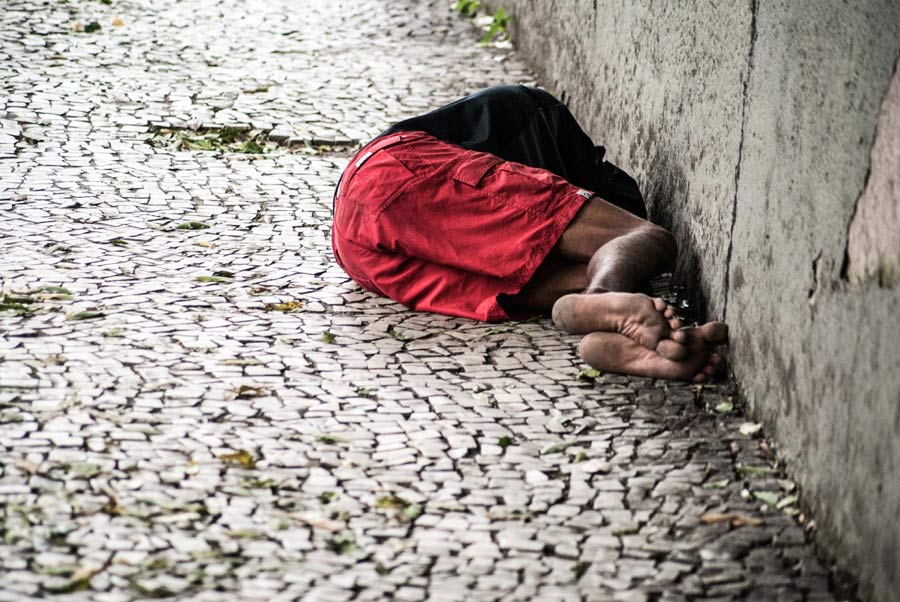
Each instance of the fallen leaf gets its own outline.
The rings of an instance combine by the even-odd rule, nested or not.
[[[514,439],[508,436],[503,436],[498,439],[498,444],[501,448],[505,449],[515,443]]]
[[[770,506],[774,506],[778,503],[779,499],[779,495],[775,492],[763,491],[754,491],[753,494],[754,498],[765,503]]]
[[[588,381],[593,381],[602,375],[602,373],[594,368],[586,368],[581,370],[577,376],[578,379]]]
[[[228,282],[228,279],[223,277],[206,275],[196,276],[196,280],[199,282],[211,283],[215,283]]]
[[[317,435],[316,439],[318,442],[328,444],[341,444],[346,442],[346,440],[334,435],[327,434]]]
[[[66,315],[66,321],[76,321],[92,319],[102,317],[106,315],[103,312],[86,310],[88,311],[84,311],[72,312]]]
[[[97,31],[101,30],[101,25],[97,21],[93,21],[88,23],[88,24],[84,26],[84,33],[93,33]]]
[[[278,311],[286,313],[294,313],[304,306],[304,301],[295,300],[279,303],[272,303],[264,305],[265,311]]]
[[[556,453],[560,453],[571,447],[579,444],[581,442],[577,439],[571,439],[561,442],[547,445],[540,450],[540,455],[547,455]]]
[[[796,504],[798,500],[798,496],[794,495],[790,495],[792,496],[787,496],[780,500],[776,505],[776,509],[783,509],[789,506]]]
[[[398,331],[392,326],[388,328],[388,332],[393,339],[403,342],[411,341],[411,338],[403,334]]]
[[[331,344],[335,343],[336,337],[333,333],[329,331],[325,331],[322,335],[322,341],[327,344]]]
[[[116,27],[120,27],[124,26],[124,22],[120,16],[115,16],[111,22],[111,26],[112,25]]]
[[[241,466],[248,469],[256,468],[256,461],[250,452],[244,449],[240,449],[232,453],[218,455],[219,459],[228,464]]]
[[[743,476],[753,477],[765,475],[773,473],[774,469],[770,467],[748,466],[740,465],[736,467],[737,472]]]
[[[232,391],[233,399],[249,399],[268,395],[268,389],[261,387],[246,385],[241,385]]]
[[[706,482],[701,486],[705,489],[723,489],[727,487],[729,483],[729,479],[721,479],[721,480]]]
[[[746,436],[751,436],[757,434],[762,428],[762,424],[758,423],[746,422],[739,427],[739,431]]]
[[[203,222],[191,221],[177,225],[176,229],[183,230],[197,230],[208,229],[211,227]]]
[[[734,407],[732,401],[724,401],[717,404],[714,408],[715,413],[723,414],[728,413],[732,411]]]
[[[585,573],[590,565],[591,564],[587,562],[582,561],[574,564],[570,568],[576,581],[580,579]]]
[[[755,518],[743,516],[738,514],[730,513],[723,514],[709,513],[700,517],[700,522],[704,524],[717,524],[723,522],[729,522],[733,527],[748,526],[759,526],[763,521]]]
[[[212,242],[206,241],[198,241],[193,244],[206,248],[214,248],[215,246]]]

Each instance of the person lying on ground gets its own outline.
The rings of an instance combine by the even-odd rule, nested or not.
[[[727,325],[718,321],[684,328],[665,301],[638,293],[650,278],[671,269],[677,252],[673,235],[648,221],[643,199],[633,178],[603,159],[605,149],[594,144],[562,103],[544,90],[522,86],[501,86],[486,89],[431,112],[396,124],[361,149],[345,170],[335,192],[332,243],[336,262],[363,288],[418,310],[489,321],[549,314],[557,328],[583,336],[578,351],[585,362],[598,370],[659,378],[703,382],[715,374],[723,361],[713,348],[727,341]]]

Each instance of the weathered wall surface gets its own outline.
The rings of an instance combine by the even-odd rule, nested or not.
[[[597,142],[608,146],[610,158],[635,174],[649,199],[653,219],[673,228],[682,245],[679,274],[703,293],[710,317],[725,318],[732,328],[731,364],[754,415],[764,420],[815,508],[820,532],[844,564],[860,576],[864,594],[880,601],[895,600],[900,587],[900,210],[900,4],[894,0],[796,2],[763,0],[729,3],[592,0],[502,0],[514,19],[515,41],[541,74],[543,85],[564,98]]]

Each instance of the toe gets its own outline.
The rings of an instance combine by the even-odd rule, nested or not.
[[[706,382],[707,378],[707,375],[703,372],[701,372],[697,374],[692,378],[692,382],[696,384],[700,384]]]
[[[676,331],[682,327],[682,321],[676,318],[673,318],[668,320],[670,327],[673,331]]]
[[[688,350],[686,346],[670,339],[664,339],[660,341],[655,350],[657,353],[666,359],[676,361],[684,359],[688,354]]]
[[[674,330],[670,335],[671,340],[675,341],[675,342],[683,344],[688,341],[688,337],[686,332],[682,330]]]
[[[654,298],[653,301],[654,306],[657,311],[664,312],[668,306],[663,299],[659,298]]]
[[[705,342],[712,345],[721,344],[727,342],[728,336],[728,329],[727,325],[721,322],[710,322],[700,327],[701,335]]]

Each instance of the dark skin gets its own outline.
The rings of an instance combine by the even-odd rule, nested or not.
[[[503,305],[512,313],[550,313],[556,326],[567,332],[586,335],[580,343],[580,353],[585,362],[599,370],[658,378],[704,382],[716,372],[722,361],[711,349],[727,341],[727,326],[720,322],[710,322],[698,327],[682,328],[673,309],[664,302],[635,292],[650,278],[671,268],[678,250],[670,232],[596,197],[585,203],[568,226],[550,254],[519,293],[506,299]]]

